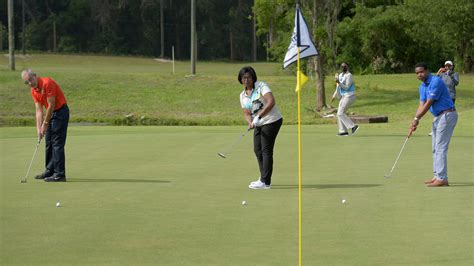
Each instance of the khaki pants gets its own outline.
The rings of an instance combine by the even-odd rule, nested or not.
[[[357,97],[353,94],[351,95],[343,95],[341,99],[340,100],[337,115],[338,121],[339,133],[343,133],[348,132],[348,129],[352,129],[355,125],[354,123],[346,114],[347,109],[355,102],[356,98]]]
[[[457,112],[447,112],[438,116],[434,118],[432,125],[432,142],[433,164],[433,168],[434,176],[439,180],[448,180],[447,169],[447,159],[448,147],[456,125],[458,118]]]

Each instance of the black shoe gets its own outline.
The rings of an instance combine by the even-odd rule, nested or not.
[[[349,133],[348,132],[344,132],[342,133],[338,133],[337,136],[349,136]]]
[[[43,180],[46,182],[66,182],[66,177],[60,177],[55,174],[51,175],[53,176],[47,177]]]
[[[354,134],[358,131],[359,127],[360,126],[356,125],[352,128],[352,134]]]
[[[40,174],[35,176],[34,178],[37,179],[44,179],[53,175],[46,171]]]

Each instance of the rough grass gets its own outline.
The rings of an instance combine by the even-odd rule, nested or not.
[[[32,125],[34,117],[32,100],[28,89],[22,83],[19,77],[21,69],[32,68],[40,75],[53,77],[63,89],[70,105],[72,122],[103,122],[112,124],[175,125],[243,125],[244,121],[241,113],[238,96],[242,88],[237,79],[237,73],[242,66],[250,64],[256,68],[259,79],[267,82],[275,94],[277,103],[285,118],[285,123],[296,124],[296,115],[295,76],[283,71],[280,64],[272,63],[248,63],[198,62],[196,76],[189,76],[189,62],[176,62],[176,73],[172,75],[172,64],[147,58],[85,56],[36,54],[25,58],[18,58],[16,72],[8,71],[6,57],[0,58],[0,96],[2,100],[0,104],[0,125]],[[400,75],[375,75],[355,76],[357,91],[357,101],[349,111],[364,115],[387,115],[390,122],[411,119],[416,108],[418,100],[417,88],[419,84],[414,74],[402,74]],[[311,80],[302,92],[302,120],[304,124],[315,124],[334,123],[333,119],[323,119],[315,113],[316,94],[315,89],[315,80]],[[458,89],[458,99],[457,106],[459,110],[470,110],[474,108],[474,77],[470,75],[460,75],[461,83]],[[326,81],[328,99],[333,91],[333,83],[329,77]],[[126,118],[130,114],[134,115]]]

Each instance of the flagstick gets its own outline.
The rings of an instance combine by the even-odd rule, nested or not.
[[[303,265],[302,264],[302,162],[301,141],[301,86],[297,93],[298,103],[298,193],[299,215],[299,266]],[[297,74],[297,84],[301,85],[300,80],[300,49],[298,46],[297,50],[298,54],[297,55],[297,69],[298,67]]]

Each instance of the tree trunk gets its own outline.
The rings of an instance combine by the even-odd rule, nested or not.
[[[337,68],[337,49],[336,36],[338,17],[340,10],[340,1],[338,0],[333,0],[335,1],[330,1],[326,2],[327,6],[327,10],[326,29],[328,37],[328,42],[332,53],[334,68]]]
[[[321,51],[319,50],[320,55],[316,56],[316,60],[313,60],[315,70],[317,78],[317,89],[316,102],[316,106],[317,112],[326,107],[325,86],[324,82],[325,78],[323,67]],[[314,0],[313,4],[312,21],[312,29],[315,33],[318,25],[317,18],[317,12],[319,7],[318,4],[318,0]],[[322,41],[319,41],[315,43],[317,49],[320,49]]]
[[[196,7],[195,4],[195,0],[191,0],[191,42],[190,46],[191,52],[191,74],[194,75],[196,74],[196,54],[195,56],[196,50],[196,33],[195,14]]]
[[[24,55],[26,54],[25,41],[26,43],[25,36],[25,0],[22,0],[22,54]]]
[[[56,53],[57,51],[57,41],[56,26],[56,22],[54,19],[53,24],[53,52]]]
[[[317,76],[317,103],[316,107],[317,111],[319,111],[326,107],[326,106],[325,86],[324,81],[325,77],[322,64],[321,56],[318,55],[316,59],[316,63],[315,68]]]
[[[233,61],[234,59],[233,41],[233,34],[231,30],[229,37],[230,39],[230,60]]]
[[[8,0],[8,19],[9,39],[9,66],[11,70],[15,70],[15,50],[14,29],[14,5],[13,0]]]
[[[469,51],[470,51],[470,43],[471,42],[467,41],[461,44],[459,49],[458,47],[458,52],[463,62],[463,73],[470,73],[472,70],[472,59],[471,55],[466,52]]]
[[[176,27],[174,32],[175,34],[175,54],[176,58],[181,59],[181,45],[179,33],[181,32],[180,29],[179,22],[178,24],[179,18],[179,12],[177,8],[176,7],[175,16],[175,21],[178,21],[175,23],[175,27]]]
[[[164,24],[163,7],[163,0],[160,0],[160,46],[161,50],[160,57],[163,58],[164,56]]]
[[[1,21],[0,22],[0,52],[3,51],[3,25]]]
[[[257,44],[256,29],[257,31],[256,18],[254,13],[253,16],[253,26],[252,47],[252,61],[255,62],[257,61]]]

